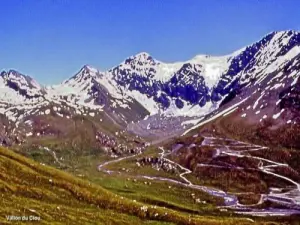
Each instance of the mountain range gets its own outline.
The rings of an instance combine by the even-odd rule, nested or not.
[[[175,117],[184,118],[185,123],[180,120],[180,124],[192,125],[207,117],[242,101],[245,106],[241,110],[240,117],[250,123],[259,123],[269,117],[279,122],[277,126],[299,123],[299,101],[300,33],[295,31],[271,32],[258,41],[229,55],[221,56],[198,55],[186,62],[164,63],[143,52],[127,58],[120,64],[107,71],[100,71],[90,66],[86,65],[74,76],[60,84],[46,87],[39,84],[32,78],[13,70],[2,72],[0,78],[0,107],[1,119],[4,130],[2,136],[22,133],[23,137],[42,135],[32,126],[34,118],[46,116],[50,114],[55,117],[60,117],[66,120],[78,115],[97,118],[100,122],[103,118],[124,129],[131,123],[152,125],[150,119],[157,116],[165,118]]]

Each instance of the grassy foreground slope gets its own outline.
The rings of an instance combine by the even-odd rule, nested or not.
[[[99,186],[56,169],[43,165],[32,160],[19,155],[5,148],[0,148],[0,224],[20,224],[23,222],[17,221],[8,221],[6,216],[35,216],[40,218],[40,221],[34,221],[38,224],[254,224],[243,218],[227,218],[208,216],[203,216],[193,215],[159,207],[143,204],[124,198],[106,190]]]

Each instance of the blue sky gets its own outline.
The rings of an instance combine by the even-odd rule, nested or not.
[[[300,31],[300,1],[296,0],[40,0],[11,0],[7,1],[0,1],[1,12],[0,17],[0,69],[15,69],[36,79],[43,84],[53,84],[58,83],[74,74],[85,64],[91,65],[101,70],[107,69],[119,63],[127,57],[143,51],[147,52],[159,60],[168,62],[188,60],[197,54],[221,55],[230,53],[261,38],[271,31],[292,29]]]

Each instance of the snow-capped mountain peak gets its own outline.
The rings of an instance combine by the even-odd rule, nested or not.
[[[100,71],[93,67],[89,65],[84,65],[79,71],[79,72],[74,75],[74,76],[63,82],[63,84],[66,84],[78,86],[79,84],[82,85],[85,83],[89,82],[93,79],[95,79],[101,76],[102,75]]]
[[[136,67],[141,69],[143,67],[153,66],[157,64],[159,64],[160,63],[149,54],[145,52],[142,52],[135,55],[129,57],[124,60],[121,64],[122,65],[126,66],[129,68],[136,68]]]
[[[82,72],[89,73],[87,72],[91,73],[95,73],[99,72],[99,70],[95,68],[90,65],[86,64],[87,65],[84,65],[80,71]]]
[[[145,61],[153,59],[151,55],[149,53],[145,52],[141,52],[139,53],[135,54],[137,55],[131,56],[137,60],[141,61]]]
[[[8,72],[4,71],[1,74],[2,81],[7,87],[12,89],[22,95],[28,98],[41,97],[44,93],[44,88],[36,81],[32,78],[26,75],[24,75],[14,70],[9,70]]]
[[[20,86],[27,86],[31,88],[37,89],[41,89],[43,88],[39,83],[29,76],[22,74],[15,70],[10,70],[7,72],[3,71],[1,74],[5,80],[9,80],[17,82],[19,82]]]

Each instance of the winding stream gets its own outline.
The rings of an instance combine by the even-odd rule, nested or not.
[[[278,178],[284,180],[288,182],[294,186],[291,190],[283,193],[278,193],[271,191],[267,194],[261,194],[261,197],[258,203],[251,205],[252,207],[260,205],[267,200],[274,202],[289,208],[289,209],[270,208],[266,209],[251,209],[251,211],[247,210],[250,205],[245,206],[237,203],[238,208],[243,210],[236,213],[245,214],[253,214],[258,216],[271,215],[283,215],[300,214],[300,184],[293,180],[285,176],[276,173],[272,171],[273,168],[280,167],[289,167],[289,165],[264,158],[250,155],[247,152],[264,150],[269,148],[262,146],[256,145],[252,145],[244,142],[238,141],[231,139],[227,139],[212,137],[204,137],[203,145],[211,146],[216,148],[215,152],[214,157],[217,157],[221,155],[225,155],[237,157],[242,158],[251,158],[259,161],[258,166],[258,170],[264,173]],[[229,145],[222,145],[222,147],[219,146],[218,141],[224,141],[224,140],[232,143]],[[242,148],[247,148],[247,150],[239,150],[235,147],[238,145]],[[204,165],[209,166],[215,167],[217,165],[209,164]],[[243,169],[245,168],[239,167],[233,167],[239,169]],[[266,162],[269,165],[265,165]],[[231,148],[234,146],[234,149]]]
[[[171,153],[171,151],[167,151],[163,148],[159,146],[160,152],[159,154],[161,158],[176,166],[183,171],[179,175],[182,181],[172,179],[163,177],[138,175],[134,177],[152,180],[165,181],[193,189],[201,190],[214,196],[223,198],[224,200],[225,206],[219,208],[229,208],[234,209],[236,213],[241,214],[259,216],[288,216],[294,214],[300,214],[300,184],[287,177],[275,173],[270,170],[275,167],[283,167],[281,166],[289,167],[289,165],[277,162],[267,159],[247,154],[250,151],[258,151],[267,149],[267,147],[252,145],[247,143],[226,138],[209,137],[203,136],[204,139],[201,145],[210,146],[215,148],[214,158],[218,157],[222,155],[227,155],[237,157],[247,157],[259,160],[258,169],[259,170],[267,174],[289,182],[296,187],[285,193],[278,193],[271,191],[267,194],[261,194],[261,198],[256,204],[246,205],[240,204],[235,193],[227,193],[221,190],[213,188],[194,184],[184,176],[193,172],[192,171],[173,161],[165,157]],[[116,171],[107,170],[103,168],[112,163],[120,162],[120,161],[135,157],[137,154],[128,156],[105,162],[99,165],[97,170],[111,174]],[[264,209],[254,208],[265,202],[267,200],[269,200],[288,207],[288,209],[284,208],[268,208]],[[198,164],[198,166],[213,167],[219,167],[219,165],[207,164]],[[221,145],[217,143],[219,141],[228,141],[232,143],[229,145]],[[247,148],[247,150],[238,150],[238,147],[242,148]],[[183,146],[175,148],[176,152]],[[240,169],[245,169],[242,167],[234,167]],[[268,163],[268,165],[264,165],[264,161]],[[234,149],[230,148],[234,147]]]

